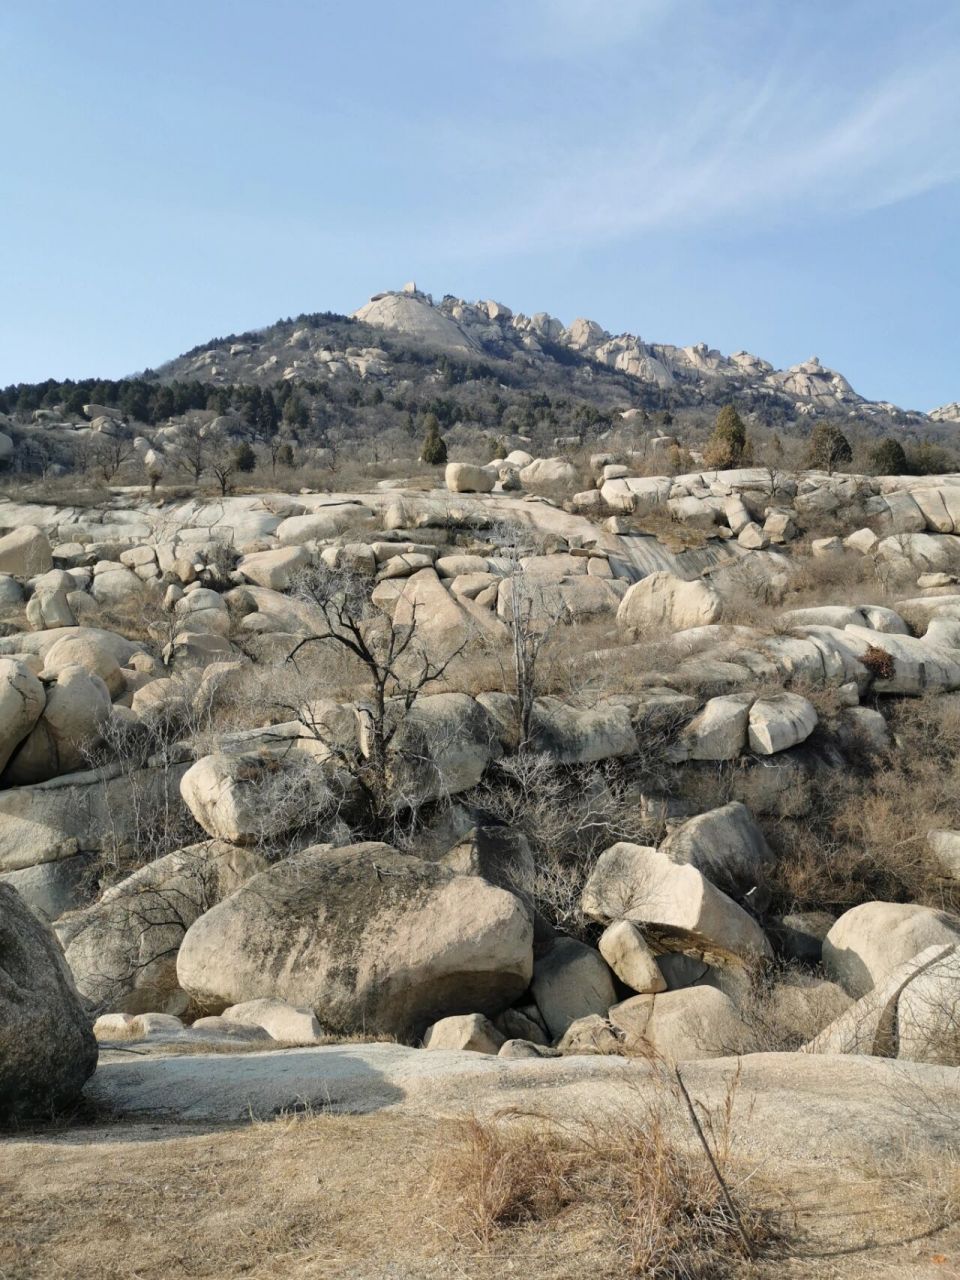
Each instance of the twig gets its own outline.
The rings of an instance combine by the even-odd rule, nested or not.
[[[697,1136],[708,1159],[727,1207],[736,1225],[747,1255],[751,1261],[755,1261],[755,1254],[729,1190],[707,1141],[689,1094],[680,1072],[679,1066],[674,1067],[675,1076]]]

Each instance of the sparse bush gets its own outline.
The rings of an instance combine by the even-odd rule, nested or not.
[[[437,1194],[452,1198],[456,1233],[466,1242],[487,1252],[500,1244],[505,1233],[526,1226],[546,1227],[562,1215],[600,1216],[625,1274],[656,1280],[720,1280],[738,1273],[749,1256],[757,1256],[774,1240],[773,1217],[758,1207],[746,1181],[738,1176],[730,1151],[730,1109],[718,1109],[704,1120],[718,1166],[716,1173],[702,1149],[681,1143],[663,1104],[571,1126],[554,1124],[546,1117],[534,1117],[536,1125],[516,1119],[468,1120],[437,1162],[434,1178]]]

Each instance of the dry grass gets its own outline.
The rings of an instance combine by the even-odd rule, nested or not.
[[[569,1126],[552,1125],[542,1117],[485,1121],[474,1118],[464,1122],[459,1140],[441,1155],[433,1184],[455,1195],[459,1236],[483,1251],[498,1251],[505,1235],[517,1227],[549,1226],[565,1215],[578,1216],[587,1232],[600,1232],[621,1264],[623,1274],[658,1280],[718,1280],[734,1274],[747,1257],[747,1248],[756,1256],[774,1240],[770,1215],[756,1206],[742,1181],[732,1189],[739,1222],[732,1214],[704,1152],[679,1145],[660,1111],[653,1109],[641,1119],[630,1116]],[[726,1126],[721,1125],[718,1161],[731,1177],[730,1153],[724,1149]]]
[[[889,751],[860,768],[818,769],[816,786],[809,789],[810,807],[801,817],[783,816],[766,831],[777,856],[774,868],[774,894],[781,908],[844,910],[866,900],[911,901],[953,911],[960,909],[960,883],[945,881],[927,852],[926,837],[931,829],[960,829],[960,700],[953,694],[887,701],[894,744]]]
[[[785,1234],[756,1265],[739,1258],[700,1162],[646,1132],[533,1130],[531,1124],[498,1121],[478,1137],[460,1122],[383,1112],[364,1116],[304,1114],[227,1130],[125,1125],[23,1134],[0,1145],[0,1277],[4,1280],[237,1280],[498,1280],[505,1275],[540,1280],[617,1280],[683,1246],[691,1269],[664,1274],[782,1280],[784,1275],[850,1280],[950,1275],[960,1261],[960,1232],[954,1226],[960,1181],[954,1160],[908,1160],[847,1171],[833,1164],[745,1171],[718,1148],[748,1230],[758,1221],[759,1243],[769,1239],[771,1219]],[[597,1150],[591,1134],[609,1136],[609,1155]],[[712,1269],[692,1269],[712,1254],[720,1262]],[[637,1198],[649,1188],[658,1198],[648,1205]],[[533,1154],[545,1158],[546,1172],[531,1166]],[[531,1197],[531,1181],[547,1184]]]

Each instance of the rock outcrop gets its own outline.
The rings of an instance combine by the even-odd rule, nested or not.
[[[83,1008],[61,949],[49,928],[40,922],[10,885],[0,884],[0,1126],[35,1119],[46,1119],[77,1101],[84,1084],[96,1067],[98,1052],[89,1019]]]

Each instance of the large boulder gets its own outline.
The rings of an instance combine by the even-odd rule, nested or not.
[[[709,963],[721,965],[769,958],[772,953],[768,941],[758,923],[692,865],[676,865],[666,853],[652,848],[620,841],[601,853],[584,887],[582,905],[586,916],[606,924],[623,919],[635,922],[657,951],[682,952],[700,956]]]
[[[567,765],[600,761],[611,758],[635,755],[639,749],[637,737],[632,725],[630,711],[626,706],[612,701],[603,701],[592,707],[582,708],[572,706],[557,697],[545,696],[535,700],[531,720],[531,747],[557,763]]]
[[[0,771],[4,768],[17,747],[28,735],[42,714],[46,701],[45,691],[40,681],[25,663],[12,658],[0,658]]]
[[[459,493],[487,493],[492,492],[496,479],[496,473],[491,469],[467,463],[454,462],[446,464],[445,481],[448,491]]]
[[[671,756],[678,761],[693,760],[724,761],[736,759],[746,747],[751,703],[750,698],[732,694],[719,696],[709,699],[703,708],[684,728],[671,748]]]
[[[11,886],[0,883],[0,1126],[34,1118],[49,1118],[52,1113],[75,1102],[97,1063],[97,1044],[58,943],[48,927],[38,920]]]
[[[617,621],[623,633],[631,639],[665,630],[674,631],[712,624],[719,621],[722,611],[722,599],[714,589],[702,581],[685,581],[665,571],[650,574],[632,585],[625,594],[617,612]]]
[[[76,855],[0,873],[0,880],[11,885],[35,914],[44,921],[52,922],[65,913],[78,907],[89,897],[95,883],[96,861],[94,856],[85,854]]]
[[[401,854],[386,844],[368,843],[339,848],[319,845],[288,857],[257,876],[190,926],[179,952],[177,970],[181,986],[212,1009],[268,995],[313,1009],[322,1025],[336,1032],[419,1034],[436,1019],[459,1013],[498,1013],[524,992],[532,974],[532,926],[528,912],[516,897],[475,877],[458,876],[445,867]]]
[[[80,993],[99,1010],[132,1013],[155,1011],[181,1013],[188,1003],[176,981],[176,956],[184,935],[195,920],[265,867],[265,861],[253,852],[217,842],[189,846],[149,863],[107,890],[96,904],[62,917],[55,926]]]
[[[242,558],[237,567],[239,573],[250,582],[265,588],[281,591],[288,589],[297,575],[308,567],[311,559],[307,550],[301,546],[289,546],[249,554]]]
[[[698,1059],[729,1056],[741,1053],[748,1033],[734,1003],[727,995],[711,986],[696,986],[659,994],[654,997],[643,1035],[650,1055],[665,1062],[674,1063]]]
[[[568,461],[559,457],[535,459],[527,465],[522,467],[519,473],[520,481],[525,488],[532,488],[556,485],[570,486],[577,481],[577,469]]]
[[[352,780],[329,761],[317,758],[287,742],[282,750],[260,749],[228,754],[219,752],[200,758],[184,774],[180,782],[181,796],[198,824],[212,838],[242,845],[253,845],[273,839],[303,824],[308,817],[316,819],[334,811],[353,794]]]
[[[804,1052],[832,1054],[862,1054],[960,1066],[960,946],[953,944],[934,944],[893,968],[876,985],[803,1047]]]
[[[89,754],[100,742],[104,726],[111,716],[112,706],[109,692],[103,680],[78,666],[63,667],[48,693],[43,713],[31,731],[15,751],[2,775],[3,784],[7,786],[29,785],[80,769],[89,761]]]
[[[54,590],[36,590],[26,605],[26,616],[28,624],[35,630],[76,625],[77,620],[71,607],[67,591],[61,588]]]
[[[870,991],[898,966],[911,960],[930,946],[960,943],[960,917],[920,905],[869,901],[842,914],[824,938],[822,956],[825,969],[850,994],[858,998]]]
[[[689,864],[697,868],[715,885],[734,896],[740,896],[761,882],[772,860],[772,855],[764,836],[749,810],[742,803],[734,802],[697,816],[673,829],[660,846],[660,850],[677,864]]]
[[[551,1035],[556,1039],[560,1038],[574,1021],[592,1014],[604,1016],[616,999],[611,972],[601,955],[595,950],[572,938],[562,937],[557,939],[549,951],[536,961],[533,972],[532,992],[538,1008]]]
[[[400,720],[389,746],[391,785],[399,801],[411,806],[458,793],[476,786],[490,761],[500,754],[496,725],[487,711],[468,694],[454,692],[421,696],[408,712],[400,698],[387,709]],[[371,750],[367,718],[362,717],[361,749],[366,754]]]
[[[818,720],[816,711],[809,700],[795,693],[783,692],[755,700],[750,709],[748,727],[748,739],[751,750],[761,755],[771,755],[797,745],[806,740],[817,726]]]
[[[479,1052],[496,1055],[507,1039],[488,1018],[481,1014],[451,1015],[435,1023],[427,1030],[423,1038],[423,1048]]]
[[[26,525],[0,536],[0,573],[11,575],[18,578],[27,578],[47,572],[53,567],[51,546],[46,534],[39,527]]]
[[[70,629],[57,638],[44,655],[43,679],[53,682],[67,667],[80,667],[90,675],[98,677],[103,681],[112,697],[116,697],[125,691],[125,682],[121,665],[129,660],[130,653],[135,647],[109,633],[85,629]]]
[[[178,784],[186,765],[167,762],[159,767],[138,768],[117,766],[65,775],[31,786],[0,790],[0,872],[10,872],[78,857],[82,854],[105,855],[109,862],[138,854],[145,837],[182,812]]]

